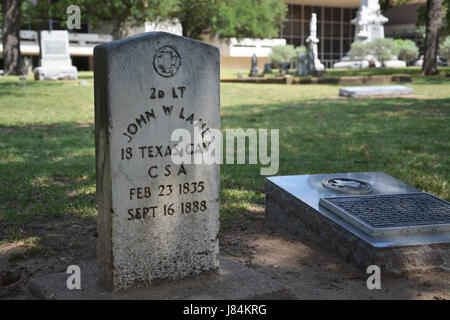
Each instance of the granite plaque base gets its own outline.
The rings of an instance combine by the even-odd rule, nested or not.
[[[267,222],[279,225],[293,232],[322,246],[336,251],[350,261],[364,268],[374,264],[380,266],[383,271],[398,273],[409,270],[425,268],[437,268],[450,269],[450,233],[444,228],[429,229],[423,233],[410,233],[406,232],[401,234],[377,233],[370,234],[348,220],[319,204],[321,199],[341,197],[346,198],[353,195],[337,192],[325,187],[322,183],[327,178],[348,178],[366,181],[373,186],[372,192],[365,196],[413,194],[422,192],[382,172],[364,172],[362,173],[347,173],[291,176],[282,176],[267,178],[265,182],[266,201],[265,218]]]
[[[73,66],[59,67],[41,67],[34,68],[34,76],[35,80],[77,80],[77,68]]]

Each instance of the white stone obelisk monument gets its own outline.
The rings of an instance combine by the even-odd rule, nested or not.
[[[308,73],[319,71],[324,69],[324,66],[319,59],[318,54],[318,46],[319,40],[317,37],[317,20],[316,13],[313,13],[310,23],[310,36],[306,40],[308,53],[307,54],[308,66],[307,68],[309,72]]]

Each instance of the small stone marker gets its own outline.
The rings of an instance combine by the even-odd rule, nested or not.
[[[250,69],[249,77],[257,77],[258,75],[257,57],[254,53],[251,59],[251,71]]]
[[[413,93],[413,89],[404,86],[398,85],[388,85],[384,86],[363,86],[343,87],[339,89],[339,96],[350,97],[376,96],[391,96],[408,95]]]
[[[193,136],[194,126],[199,126],[206,136],[211,129],[218,129],[220,120],[219,90],[219,50],[215,47],[202,42],[163,32],[152,32],[96,46],[94,51],[95,67],[96,161],[99,243],[99,282],[112,291],[147,286],[156,282],[185,278],[199,273],[218,270],[219,190],[220,168],[218,164],[174,164],[170,155],[178,151],[177,142],[171,140],[172,131],[180,128],[187,129]]]
[[[34,74],[35,80],[64,80],[77,79],[77,68],[72,65],[69,53],[69,35],[67,30],[55,30],[53,31],[40,31],[40,45],[41,55],[40,66],[34,69]]]

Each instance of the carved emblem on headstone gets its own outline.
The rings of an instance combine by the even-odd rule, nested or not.
[[[166,46],[159,48],[153,59],[153,66],[156,72],[160,75],[164,77],[171,77],[175,75],[181,65],[181,58],[179,54],[176,49],[170,46]]]

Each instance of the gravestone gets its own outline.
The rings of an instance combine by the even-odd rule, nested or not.
[[[34,69],[34,74],[35,80],[66,80],[77,79],[77,67],[72,66],[69,51],[69,33],[65,30],[59,30],[55,31],[40,31],[40,50],[41,55],[40,66]]]
[[[264,66],[264,74],[271,74],[272,72],[272,64],[270,63],[265,63]]]
[[[23,56],[22,59],[22,74],[27,75],[31,75],[33,70],[32,65],[32,61],[31,57],[27,56]]]
[[[186,128],[193,138],[195,129],[199,129],[206,140],[213,129],[218,129],[220,123],[219,88],[219,50],[209,44],[163,32],[151,32],[97,46],[94,51],[96,138],[96,161],[99,243],[98,251],[99,279],[102,284],[112,291],[146,286],[163,281],[180,279],[201,273],[218,271],[219,265],[219,251],[217,234],[219,230],[219,189],[220,169],[219,164],[201,164],[175,163],[172,156],[181,152],[204,152],[205,144],[180,149],[180,143],[171,140],[172,131]]]
[[[151,32],[97,46],[94,50],[94,69],[96,152],[96,193],[98,209],[98,250],[97,261],[76,261],[81,271],[81,290],[69,290],[66,272],[33,276],[29,281],[30,291],[35,297],[45,299],[122,299],[147,300],[174,299],[178,300],[209,299],[245,300],[256,299],[294,299],[295,295],[289,287],[263,275],[225,256],[219,256],[218,238],[219,224],[219,192],[220,166],[214,162],[182,161],[175,156],[181,152],[199,154],[218,149],[216,144],[211,145],[215,129],[219,129],[220,114],[219,49],[209,44],[164,32]],[[200,146],[198,137],[191,140],[184,134],[181,139],[171,136],[178,129],[204,137]]]
[[[339,95],[345,97],[364,97],[377,96],[381,96],[385,97],[390,96],[409,95],[413,93],[413,89],[404,86],[398,85],[388,85],[384,86],[357,86],[343,87],[339,89]]]
[[[297,57],[296,58],[297,62],[296,69],[296,75],[300,75],[299,76],[308,74],[308,58],[307,53],[299,53]]]
[[[258,75],[257,58],[256,54],[254,54],[251,59],[251,69],[249,75],[251,77],[257,77]]]
[[[290,63],[286,62],[284,62],[280,64],[280,67],[279,72],[283,75],[284,75],[288,74],[290,65]]]

